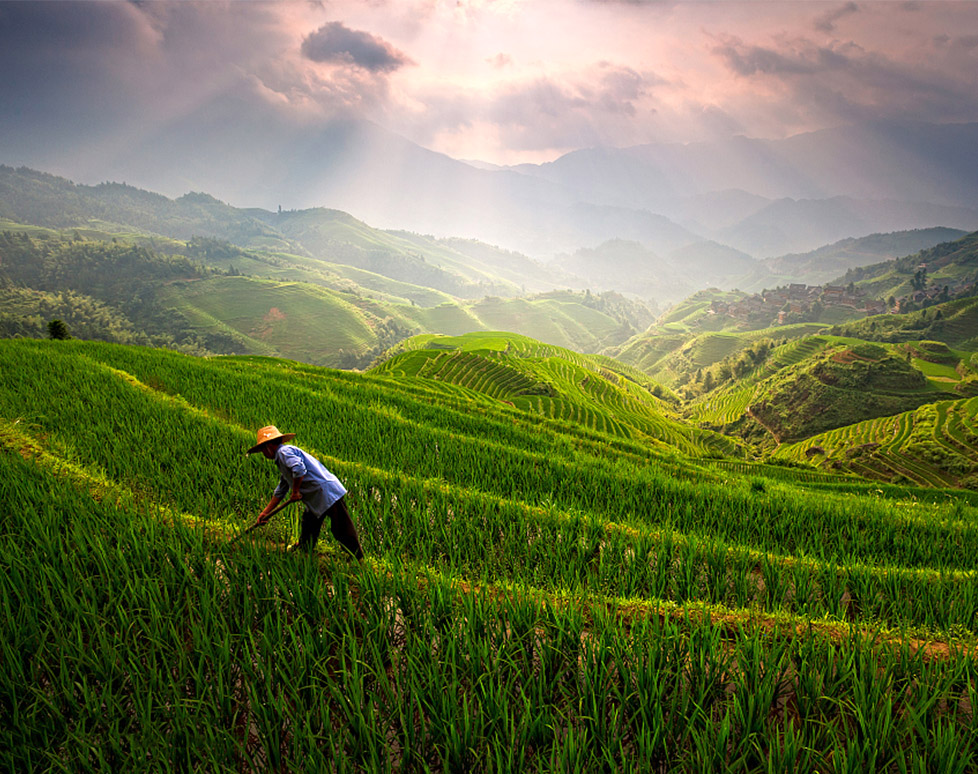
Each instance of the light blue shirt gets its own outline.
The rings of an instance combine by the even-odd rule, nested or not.
[[[302,501],[308,511],[317,516],[323,515],[327,509],[348,492],[335,475],[330,472],[315,458],[293,445],[283,444],[276,450],[275,459],[282,478],[274,491],[274,497],[282,499],[288,496],[292,489],[293,480],[302,477],[300,489]]]

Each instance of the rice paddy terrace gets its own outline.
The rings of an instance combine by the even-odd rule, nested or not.
[[[978,504],[974,495],[874,484],[824,473],[821,482],[792,476],[790,468],[752,466],[748,475],[625,435],[609,434],[569,420],[549,421],[469,386],[403,374],[352,374],[264,358],[196,359],[168,352],[93,343],[0,341],[0,491],[4,504],[0,557],[0,759],[8,770],[407,771],[975,771],[978,691]],[[288,432],[342,478],[368,559],[351,565],[326,537],[313,560],[280,550],[296,530],[294,513],[231,545],[266,502],[276,477],[269,461],[244,455],[258,427],[270,422]]]
[[[903,481],[925,486],[978,488],[978,398],[938,401],[898,415],[868,420],[811,437],[801,442],[780,447],[774,457],[818,464],[823,469],[849,471],[870,478],[892,481]]]
[[[372,372],[407,379],[453,384],[558,423],[581,426],[614,436],[675,448],[693,456],[711,453],[737,454],[735,443],[714,432],[701,430],[679,421],[671,405],[659,397],[668,394],[643,373],[608,358],[584,355],[525,337],[496,332],[469,334],[457,337],[422,335],[403,342],[398,348],[404,350],[374,368]]]
[[[744,378],[735,379],[697,399],[686,409],[690,418],[713,427],[725,427],[765,445],[795,442],[822,432],[883,416],[890,416],[954,395],[952,381],[944,377],[935,378],[933,365],[926,370],[916,367],[908,354],[892,345],[885,346],[840,337],[816,336],[779,346],[765,362]]]

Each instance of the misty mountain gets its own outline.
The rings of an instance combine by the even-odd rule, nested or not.
[[[803,134],[783,140],[761,140],[742,137],[711,143],[645,145],[619,149],[599,148],[576,151],[546,164],[513,167],[522,174],[559,184],[591,203],[650,210],[663,215],[696,232],[759,257],[809,250],[829,242],[872,233],[943,225],[967,230],[978,227],[978,153],[978,124],[939,125],[923,123],[876,122]]]
[[[778,141],[740,137],[709,143],[663,144],[579,150],[546,164],[502,167],[460,161],[427,149],[367,121],[336,121],[313,137],[288,126],[257,123],[191,139],[177,133],[126,149],[104,174],[130,179],[174,195],[201,189],[219,198],[268,210],[326,208],[350,212],[376,227],[477,240],[544,260],[616,239],[637,241],[660,255],[711,239],[758,258],[811,250],[827,243],[877,232],[941,226],[978,229],[978,124],[874,123],[809,133]],[[268,152],[239,166],[229,161],[238,147],[268,147]],[[182,148],[180,166],[160,164],[161,157]]]
[[[833,197],[828,199],[802,200],[783,199],[772,203],[735,225],[715,232],[718,240],[764,259],[788,253],[803,252],[847,238],[877,233],[929,228],[938,226],[967,231],[978,228],[978,209],[928,203],[885,200],[858,200],[847,197]]]
[[[967,232],[948,228],[930,228],[883,234],[873,234],[865,237],[844,239],[810,252],[790,254],[764,260],[762,264],[781,281],[788,280],[812,285],[825,284],[842,275],[849,269],[867,266],[913,254],[941,243],[955,241],[965,236]]]
[[[550,271],[528,257],[469,240],[443,241],[422,235],[378,230],[342,211],[322,209],[271,211],[234,208],[205,193],[188,193],[175,200],[124,184],[76,185],[70,181],[30,169],[0,166],[0,218],[33,225],[101,232],[133,232],[185,241],[195,237],[214,238],[266,254],[257,273],[315,281],[340,275],[366,284],[370,288],[415,298],[421,288],[432,288],[461,298],[480,298],[488,294],[511,295],[577,285],[580,281]],[[234,256],[239,268],[254,262],[253,256]],[[153,240],[155,248],[186,252],[180,245],[162,245]],[[393,287],[377,280],[382,276],[403,284]],[[339,270],[340,266],[356,268],[360,273]],[[402,287],[405,282],[419,287]]]
[[[504,168],[467,164],[427,150],[369,123],[346,122],[335,125],[314,144],[297,148],[280,171],[264,180],[265,192],[280,191],[284,201],[302,200],[350,211],[374,224],[436,234],[469,236],[542,258],[615,239],[638,241],[661,255],[708,238],[759,258],[805,251],[839,240],[878,232],[945,226],[968,230],[978,227],[978,156],[978,124],[873,123],[803,134],[783,140],[761,140],[742,137],[711,143],[642,145],[624,149],[596,148],[569,153],[551,163]]]
[[[587,195],[589,202],[644,208],[662,212],[676,200],[718,192],[737,190],[768,199],[813,199],[844,196],[860,199],[918,201],[965,207],[978,198],[978,124],[931,124],[919,122],[873,122],[807,133],[780,140],[753,139],[742,136],[710,143],[651,144],[618,149],[600,148],[575,151],[547,164],[515,166],[520,173],[541,178]]]

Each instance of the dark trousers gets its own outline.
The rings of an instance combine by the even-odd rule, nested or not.
[[[345,503],[345,498],[340,497],[322,516],[317,516],[307,511],[303,512],[298,548],[310,554],[318,540],[324,520],[329,517],[331,525],[331,533],[340,543],[347,550],[357,559],[363,559],[363,552],[359,542],[357,532]]]

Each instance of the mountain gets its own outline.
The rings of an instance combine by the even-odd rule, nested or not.
[[[666,204],[724,192],[740,192],[736,198],[741,207],[745,198],[788,199],[818,199],[842,196],[860,200],[918,201],[953,207],[969,207],[978,197],[978,161],[972,151],[978,141],[978,124],[932,124],[921,122],[871,122],[857,125],[816,131],[776,140],[735,137],[724,141],[681,144],[650,144],[617,149],[598,148],[575,151],[547,164],[518,166],[515,170],[587,195],[591,202],[651,209],[673,217],[677,211],[664,208]],[[706,226],[713,229],[726,214],[720,207]]]
[[[703,235],[760,258],[807,250],[841,239],[879,232],[943,226],[972,230],[978,227],[978,163],[972,150],[978,143],[978,124],[937,125],[920,122],[875,122],[802,134],[778,141],[740,137],[714,143],[658,144],[616,149],[598,148],[575,151],[547,164],[515,166],[520,173],[554,183],[595,204],[645,209],[665,216]]]
[[[841,284],[853,283],[858,287],[878,298],[902,298],[900,310],[907,311],[961,295],[973,295],[973,289],[978,283],[978,231],[953,241],[942,243],[896,260],[851,269],[835,281]]]
[[[887,233],[879,233],[857,238],[848,238],[805,253],[788,254],[763,260],[762,264],[777,280],[796,282],[815,285],[829,283],[850,269],[871,265],[910,255],[944,242],[954,241],[965,236],[966,232],[942,227]]]
[[[487,245],[478,246],[471,240],[458,240],[452,244],[416,234],[385,232],[343,212],[325,209],[271,211],[234,208],[205,193],[192,193],[173,199],[123,184],[77,185],[70,181],[30,169],[0,166],[0,220],[48,227],[164,237],[185,241],[197,236],[221,239],[243,248],[276,254],[265,263],[287,264],[302,275],[291,274],[291,278],[309,279],[311,273],[336,276],[332,265],[344,265],[417,286],[432,288],[461,297],[477,298],[490,293],[513,295],[575,284],[562,273],[552,273],[530,258]]]
[[[978,229],[978,209],[973,206],[957,206],[889,200],[859,200],[844,195],[829,198],[797,200],[783,199],[774,202],[734,225],[716,231],[716,239],[761,258],[770,258],[787,253],[808,250],[849,237],[885,232],[938,226],[967,231]]]
[[[779,140],[740,137],[710,143],[664,144],[578,150],[545,164],[504,167],[463,162],[424,148],[366,121],[335,121],[313,138],[291,133],[287,127],[233,127],[215,148],[212,140],[185,143],[192,149],[182,168],[155,162],[168,146],[130,148],[107,173],[179,195],[189,190],[206,190],[216,197],[266,210],[325,208],[346,211],[382,228],[476,239],[543,260],[615,239],[638,240],[660,255],[702,240],[714,240],[757,258],[810,250],[841,239],[879,232],[941,226],[971,230],[978,228],[978,168],[972,150],[978,142],[978,124],[870,123],[813,132]],[[267,133],[279,149],[240,168],[226,160],[237,132]],[[177,145],[188,138],[169,138]]]
[[[592,248],[582,248],[569,255],[559,255],[548,265],[583,278],[593,289],[610,289],[635,295],[661,304],[679,301],[700,287],[707,285],[731,286],[757,270],[757,262],[748,255],[711,241],[697,241],[671,251],[664,258],[639,241],[614,239]]]

